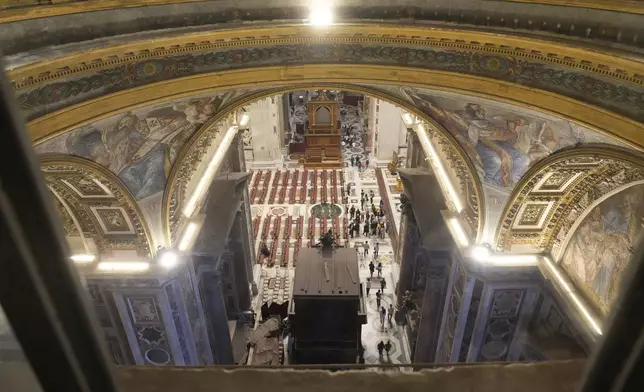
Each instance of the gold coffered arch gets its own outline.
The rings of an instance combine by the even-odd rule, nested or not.
[[[495,239],[496,249],[502,251],[511,251],[514,245],[529,245],[558,257],[570,230],[576,222],[595,201],[616,189],[636,182],[644,180],[644,154],[614,146],[604,145],[589,145],[582,147],[565,149],[542,160],[526,173],[508,200],[498,224]]]
[[[462,174],[460,186],[473,191],[473,200],[467,206],[463,213],[472,233],[472,240],[476,241],[481,235],[485,222],[485,210],[482,183],[473,164],[453,135],[432,119],[420,109],[385,91],[354,84],[326,83],[298,84],[285,87],[271,88],[245,96],[237,101],[220,110],[218,114],[196,132],[185,144],[179,153],[168,178],[163,200],[163,211],[162,215],[166,237],[166,243],[171,244],[175,243],[176,229],[181,227],[181,207],[186,195],[186,185],[200,163],[206,149],[208,149],[218,133],[222,132],[223,121],[233,113],[252,102],[268,97],[294,91],[317,89],[324,89],[350,91],[363,94],[387,101],[402,108],[416,116],[428,125],[428,129],[441,141],[439,148],[443,149],[446,156],[450,157],[451,162]]]
[[[40,167],[48,187],[53,196],[66,235],[70,236],[91,237],[95,243],[100,256],[121,250],[136,251],[139,256],[148,257],[154,253],[154,246],[147,223],[135,199],[116,175],[104,167],[90,160],[70,155],[45,155],[40,158]]]

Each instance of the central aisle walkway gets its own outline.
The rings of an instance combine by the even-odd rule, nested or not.
[[[304,180],[304,169],[300,167],[296,170],[281,171],[275,170],[254,170],[250,183],[251,204],[255,237],[255,253],[261,261],[261,278],[258,283],[259,293],[254,300],[254,308],[258,315],[262,303],[270,300],[279,303],[289,300],[299,248],[309,246],[310,242],[315,243],[327,229],[333,228],[335,233],[342,235],[341,243],[346,243],[343,234],[349,217],[345,220],[346,208],[342,203],[341,180],[344,176],[345,190],[347,182],[351,184],[350,206],[360,207],[360,190],[374,191],[373,205],[378,206],[380,202],[379,188],[374,168],[359,173],[357,168],[349,167],[339,170],[318,170],[314,176],[314,170],[308,170]],[[362,338],[365,351],[364,357],[367,364],[386,363],[409,363],[409,349],[403,336],[402,327],[387,323],[381,325],[376,302],[376,292],[381,286],[376,271],[370,293],[366,300],[369,323],[363,326]],[[373,260],[375,264],[382,262],[382,276],[386,283],[381,305],[388,309],[390,303],[395,305],[394,292],[398,270],[394,264],[393,250],[390,238],[363,237],[362,233],[357,238],[348,239],[350,247],[360,246],[367,240],[369,247],[368,255],[364,257],[363,248],[359,247],[360,277],[364,285],[369,275],[368,263]],[[393,344],[389,356],[378,356],[377,345],[381,340]],[[272,253],[270,258],[259,257],[261,242],[265,241]],[[373,248],[377,241],[379,245],[379,258],[373,259]],[[328,215],[331,219],[321,220],[313,217],[321,214]],[[320,202],[326,199],[329,204],[322,208]],[[397,200],[390,200],[393,207],[397,204]],[[393,197],[390,193],[384,197]]]

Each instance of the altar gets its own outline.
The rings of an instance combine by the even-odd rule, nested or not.
[[[341,137],[341,126],[338,103],[335,99],[331,99],[325,91],[320,91],[318,97],[308,102],[308,117],[304,131],[306,149],[304,155],[304,166],[307,168],[339,168],[343,167],[342,162]]]

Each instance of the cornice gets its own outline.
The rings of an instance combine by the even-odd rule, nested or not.
[[[269,67],[254,69],[224,71],[163,81],[102,96],[43,116],[29,122],[28,127],[32,140],[37,144],[59,134],[108,116],[159,102],[200,94],[245,87],[273,87],[277,85],[334,83],[371,85],[376,84],[402,86],[402,85],[454,92],[510,103],[564,118],[611,136],[640,149],[644,148],[644,125],[621,115],[557,94],[513,83],[500,81],[477,76],[393,66],[346,64],[331,65],[300,65]]]
[[[98,71],[113,66],[183,54],[247,47],[262,47],[276,45],[311,44],[365,44],[398,45],[402,47],[425,47],[476,51],[537,61],[590,73],[637,85],[644,85],[644,63],[634,60],[577,46],[537,39],[457,29],[446,29],[391,25],[355,24],[339,24],[327,29],[314,28],[300,24],[262,27],[248,27],[195,33],[178,36],[149,39],[78,53],[52,60],[27,65],[10,70],[9,74],[15,89],[19,90],[74,76]]]
[[[640,1],[618,0],[493,0],[496,1],[502,1],[520,3],[524,3],[550,5],[561,6],[576,7],[602,10],[620,12],[639,14],[644,14],[644,3]]]
[[[106,0],[75,2],[66,2],[62,3],[58,0],[54,0],[52,5],[42,5],[36,4],[32,1],[28,1],[26,5],[18,5],[21,7],[0,9],[0,23],[5,23],[31,19],[35,19],[81,13],[108,10],[112,9],[140,7],[155,5],[161,5],[198,2],[204,0]]]

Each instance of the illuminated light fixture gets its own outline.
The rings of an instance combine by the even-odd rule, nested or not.
[[[597,335],[603,335],[602,330],[597,319],[588,308],[586,304],[581,299],[574,290],[571,284],[568,280],[562,273],[560,270],[549,257],[541,257],[541,261],[547,268],[555,279],[561,289],[563,289],[564,294],[568,296],[575,306],[581,313],[584,318]]]
[[[489,248],[487,246],[483,245],[477,245],[473,247],[472,246],[471,253],[472,258],[479,262],[484,262],[489,258],[491,253]]]
[[[313,5],[310,12],[309,19],[309,24],[312,26],[316,26],[320,27],[332,25],[333,21],[333,14],[330,5],[326,4],[325,5],[322,1],[318,1],[317,4]]]
[[[418,123],[416,132],[423,146],[425,146],[425,153],[429,156],[425,159],[430,162],[445,186],[457,212],[460,212],[464,209],[458,193],[454,187],[441,161],[438,156],[436,151],[429,138],[423,125]]]
[[[96,260],[96,256],[91,254],[75,254],[70,257],[73,262],[78,263],[90,263]]]
[[[461,247],[467,247],[469,244],[468,236],[466,234],[458,218],[452,217],[447,220],[448,224],[452,229],[452,231],[457,243]]]
[[[248,113],[244,113],[241,117],[240,121],[239,122],[239,127],[241,127],[242,128],[247,126],[250,120],[250,116]]]
[[[194,222],[190,222],[186,228],[181,239],[178,247],[180,251],[187,251],[191,247],[193,243],[199,227],[199,224]]]
[[[520,255],[512,254],[490,254],[486,259],[482,261],[484,264],[493,266],[504,267],[520,267],[537,266],[539,263],[539,255],[529,254]]]
[[[415,123],[413,116],[409,113],[404,113],[403,116],[403,120],[406,126],[408,127],[412,127]]]
[[[173,268],[177,265],[179,261],[179,257],[177,253],[174,251],[170,250],[166,250],[161,253],[161,254],[159,258],[159,264],[163,267],[167,269],[169,269]]]
[[[188,200],[183,210],[184,216],[190,218],[201,201],[202,201],[208,186],[212,181],[218,170],[237,132],[238,128],[237,126],[231,126],[227,131],[212,158],[209,162],[195,189]]]
[[[150,264],[147,262],[122,262],[110,261],[106,261],[98,264],[97,269],[103,271],[129,272],[140,272],[148,270],[150,268]]]

